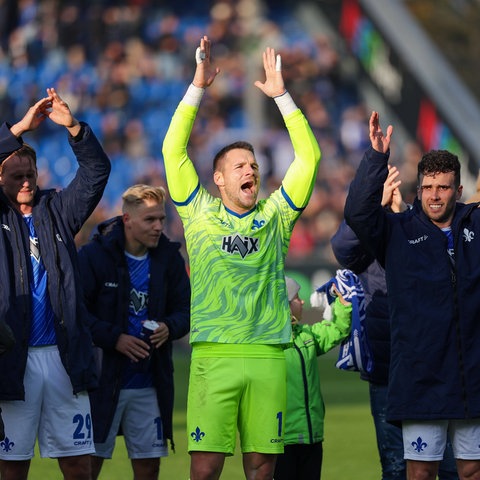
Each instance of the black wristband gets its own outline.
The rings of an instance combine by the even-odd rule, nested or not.
[[[82,124],[80,124],[80,129],[77,135],[73,136],[72,137],[73,142],[75,142],[75,143],[83,139],[85,131],[84,125]]]

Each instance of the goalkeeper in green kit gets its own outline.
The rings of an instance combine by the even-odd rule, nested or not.
[[[280,188],[267,199],[257,201],[260,184],[260,173],[252,145],[240,140],[221,149],[213,159],[213,179],[220,193],[220,198],[211,195],[200,183],[194,165],[187,155],[187,144],[203,94],[220,71],[211,64],[211,43],[204,35],[196,52],[196,70],[193,81],[175,112],[164,141],[163,152],[169,192],[183,223],[190,264],[192,295],[190,343],[192,347],[187,413],[188,448],[191,455],[190,480],[219,479],[227,455],[234,455],[237,430],[239,430],[245,475],[248,480],[273,479],[276,455],[283,452],[286,393],[286,378],[284,348],[292,342],[289,307],[284,276],[284,264],[292,231],[296,221],[308,202],[313,189],[320,159],[320,150],[306,119],[285,88],[281,70],[281,59],[272,48],[265,48],[263,59],[266,81],[254,83],[264,94],[274,99],[284,120],[293,145],[294,157]]]

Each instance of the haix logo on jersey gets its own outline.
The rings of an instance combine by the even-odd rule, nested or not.
[[[236,234],[234,235],[224,236],[222,240],[222,250],[230,254],[234,254],[236,253],[240,254],[242,258],[245,258],[246,256],[259,251],[258,239],[251,237],[243,237]]]

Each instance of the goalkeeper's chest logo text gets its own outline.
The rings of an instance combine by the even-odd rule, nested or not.
[[[257,238],[242,236],[236,234],[234,235],[224,236],[222,239],[222,244],[221,249],[225,252],[232,254],[239,254],[243,259],[248,255],[255,253],[259,251],[259,239]]]

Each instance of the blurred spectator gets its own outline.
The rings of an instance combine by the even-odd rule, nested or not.
[[[100,139],[112,161],[112,174],[102,202],[93,216],[91,224],[118,213],[116,200],[127,186],[138,182],[165,186],[161,145],[178,98],[182,95],[185,83],[193,74],[192,50],[204,32],[208,32],[215,46],[214,55],[223,72],[205,100],[191,136],[190,148],[203,184],[209,185],[212,159],[219,145],[252,136],[262,164],[262,196],[266,196],[277,187],[291,159],[292,152],[282,126],[273,122],[269,104],[260,105],[249,98],[260,64],[252,60],[267,45],[276,48],[282,56],[286,82],[309,120],[322,150],[322,160],[317,184],[311,202],[297,224],[292,240],[291,257],[296,260],[315,258],[332,261],[329,240],[343,216],[343,206],[347,189],[367,140],[366,109],[357,95],[355,74],[342,67],[343,57],[329,37],[321,32],[309,32],[296,18],[293,6],[288,2],[214,0],[210,2],[177,1],[170,8],[150,0],[113,0],[97,2],[38,0],[0,1],[0,121],[24,111],[45,84],[54,84],[75,111],[80,112],[99,134]],[[48,156],[62,159],[55,165],[41,164],[45,152],[62,148],[53,131],[43,131],[31,140],[38,143],[39,161],[46,178],[61,188],[72,177],[75,164],[66,152]],[[166,229],[173,240],[183,240],[183,230],[175,212],[168,212]],[[80,246],[88,237],[88,224],[76,239]],[[268,132],[260,138],[256,131]]]

